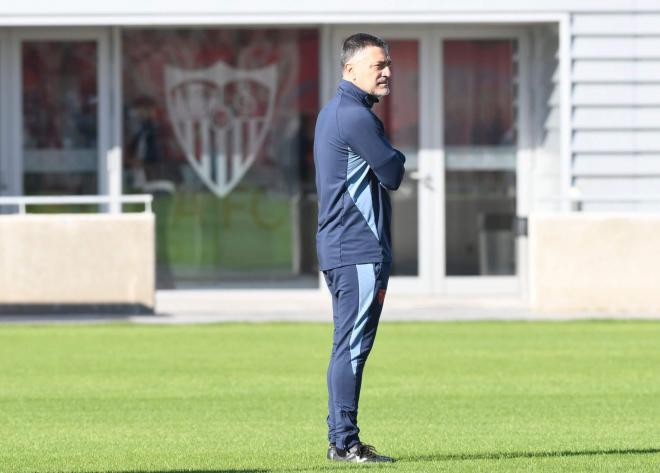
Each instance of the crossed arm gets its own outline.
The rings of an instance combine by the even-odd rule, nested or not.
[[[382,124],[369,110],[364,109],[354,113],[345,113],[339,118],[341,126],[340,132],[352,150],[365,160],[376,176],[381,185],[387,189],[392,190],[398,189],[404,174],[405,156],[391,145],[384,135]]]

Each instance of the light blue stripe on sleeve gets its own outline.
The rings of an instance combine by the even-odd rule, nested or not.
[[[375,236],[377,240],[379,239],[376,227],[370,184],[370,180],[368,174],[370,169],[365,160],[348,148],[347,175],[347,185],[349,193],[353,201],[360,212],[364,217],[369,227]]]
[[[356,266],[358,278],[359,300],[359,304],[358,313],[351,333],[350,342],[350,349],[352,370],[355,376],[357,369],[357,359],[360,353],[365,327],[369,317],[371,304],[374,298],[375,282],[375,273],[373,264],[361,264]]]

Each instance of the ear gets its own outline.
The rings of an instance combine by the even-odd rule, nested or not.
[[[343,71],[344,75],[349,77],[352,75],[353,69],[353,65],[350,63],[348,63],[344,65],[344,67]]]

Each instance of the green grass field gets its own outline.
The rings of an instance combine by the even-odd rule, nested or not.
[[[445,471],[450,472],[660,472],[660,322],[472,323],[383,323],[365,373],[360,416],[363,440],[400,459],[393,465],[340,465],[325,461],[325,368],[330,348],[331,326],[327,324],[237,324],[194,326],[139,326],[123,324],[0,327],[0,472],[293,472],[375,468],[399,472]]]

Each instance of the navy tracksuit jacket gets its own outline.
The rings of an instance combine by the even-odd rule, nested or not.
[[[334,330],[332,352],[327,374],[329,399],[327,420],[329,431],[329,441],[344,450],[359,442],[357,420],[358,405],[363,368],[374,341],[387,286],[391,263],[390,221],[392,210],[387,190],[397,190],[403,177],[405,156],[392,147],[384,135],[383,123],[370,110],[376,99],[348,81],[342,79],[335,96],[319,113],[315,129],[314,155],[319,206],[317,249],[320,266],[332,295]]]

